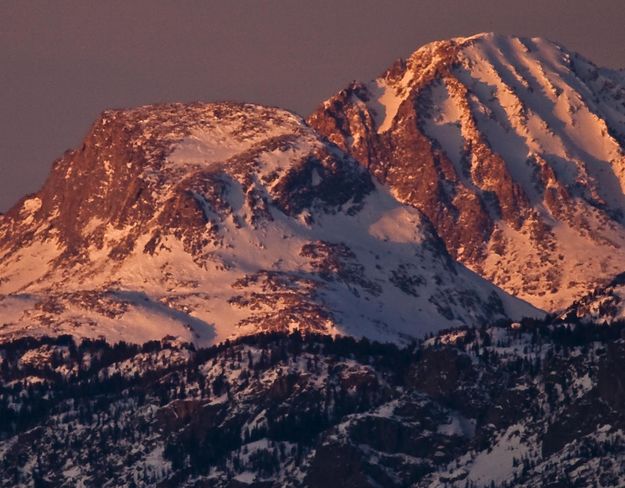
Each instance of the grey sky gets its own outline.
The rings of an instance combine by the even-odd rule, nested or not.
[[[196,1],[129,0],[121,1],[36,1],[4,0],[0,2],[0,211],[5,210],[24,194],[38,189],[53,162],[66,149],[78,144],[96,115],[105,108],[165,101],[236,100],[278,105],[307,115],[315,106],[354,79],[367,80],[377,75],[397,57],[405,56],[428,41],[486,31],[529,36],[543,36],[559,42],[604,66],[625,67],[625,0],[568,0],[516,1],[498,0],[374,1],[370,0]]]

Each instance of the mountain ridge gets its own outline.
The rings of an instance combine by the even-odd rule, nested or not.
[[[0,482],[10,487],[37,483],[97,486],[113,481],[119,485],[154,486],[203,486],[321,487],[337,485],[367,487],[536,488],[576,483],[581,486],[622,486],[624,481],[625,397],[620,372],[625,364],[622,322],[611,327],[525,321],[521,324],[442,331],[422,342],[404,348],[346,337],[274,333],[244,337],[203,350],[170,338],[141,345],[115,344],[69,337],[26,339],[0,344],[0,413]]]

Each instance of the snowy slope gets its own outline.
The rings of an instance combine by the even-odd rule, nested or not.
[[[596,284],[622,271],[625,239],[625,80],[622,73],[599,68],[589,61],[559,45],[545,40],[481,34],[471,37],[434,42],[419,49],[406,60],[399,60],[379,78],[368,83],[354,83],[324,103],[309,119],[310,125],[355,157],[393,191],[398,200],[421,209],[433,223],[452,256],[507,291],[544,309],[559,310],[594,288]]]
[[[42,191],[19,202],[0,224],[0,333],[4,337],[58,333],[140,342],[170,334],[204,344],[259,331],[304,330],[399,341],[446,327],[538,314],[531,306],[511,297],[449,258],[434,230],[418,210],[402,204],[370,178],[369,173],[335,147],[324,142],[296,116],[283,110],[252,105],[218,104],[175,104],[105,112],[93,127],[81,148],[68,152],[55,166]]]

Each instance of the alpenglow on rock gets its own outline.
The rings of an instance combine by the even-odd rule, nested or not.
[[[449,326],[479,323],[538,314],[533,307],[503,292],[451,259],[431,225],[418,209],[402,204],[371,178],[369,172],[332,144],[326,143],[297,116],[282,110],[253,105],[225,104],[173,104],[103,112],[80,147],[67,153],[56,162],[42,190],[22,200],[0,220],[0,334],[4,337],[63,333],[137,342],[174,335],[203,345],[254,332],[300,330],[401,341]]]
[[[414,52],[408,59],[395,62],[380,78],[367,83],[354,83],[322,104],[308,120],[316,130],[360,161],[398,200],[422,210],[433,224],[452,256],[495,284],[542,309],[554,311],[567,306],[602,282],[623,271],[625,235],[625,77],[623,73],[601,68],[561,46],[545,40],[483,34],[431,43]]]

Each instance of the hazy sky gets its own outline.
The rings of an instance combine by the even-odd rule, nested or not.
[[[585,55],[600,65],[625,68],[625,0],[434,0],[373,0],[191,1],[130,0],[118,1],[44,1],[0,0],[0,211],[5,210],[24,194],[38,189],[55,159],[80,142],[92,121],[103,109],[166,101],[221,100],[227,99],[278,105],[307,115],[315,106],[354,79],[367,80],[379,74],[396,58],[407,55],[428,41],[486,31],[551,38]]]

